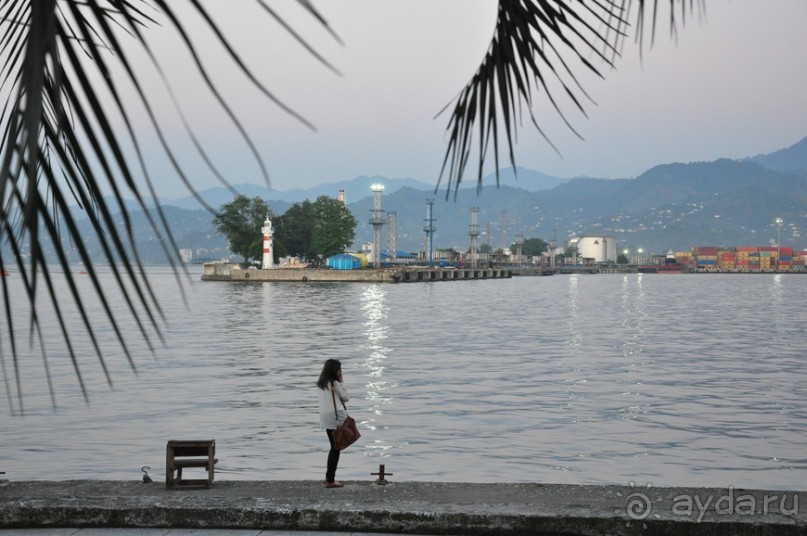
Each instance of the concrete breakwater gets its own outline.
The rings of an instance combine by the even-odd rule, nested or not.
[[[354,282],[397,283],[479,280],[509,278],[513,275],[511,270],[498,268],[475,268],[403,267],[395,268],[344,270],[305,268],[244,269],[239,264],[225,263],[209,263],[204,265],[204,270],[201,279],[205,281],[262,282]]]
[[[703,488],[675,488],[517,483],[485,484],[425,482],[348,482],[342,489],[327,489],[316,481],[217,481],[211,489],[167,489],[160,481],[147,484],[135,481],[61,481],[11,482],[0,489],[0,528],[28,528],[41,529],[62,527],[298,530],[480,535],[521,534],[566,535],[644,535],[775,536],[807,535],[807,492]]]

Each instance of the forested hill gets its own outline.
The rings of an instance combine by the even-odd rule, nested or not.
[[[616,236],[620,248],[642,248],[652,253],[687,249],[696,245],[766,245],[777,239],[776,218],[782,217],[781,244],[807,249],[807,138],[786,149],[737,161],[722,159],[711,162],[661,164],[633,179],[559,178],[519,168],[517,180],[511,170],[502,170],[498,188],[493,176],[486,177],[486,186],[479,192],[470,184],[446,198],[445,190],[435,194],[434,186],[408,179],[364,178],[317,187],[308,193],[336,196],[341,187],[348,191],[348,205],[359,223],[354,249],[373,239],[369,221],[373,202],[369,190],[361,194],[364,183],[379,182],[388,185],[382,200],[383,210],[397,212],[398,248],[415,252],[425,248],[426,199],[434,199],[435,248],[469,249],[470,207],[478,207],[479,241],[495,247],[510,245],[518,234],[550,240],[554,234],[560,244],[571,235],[603,234]],[[196,255],[217,258],[227,255],[226,240],[213,230],[211,214],[186,200],[178,200],[179,207],[166,200],[163,207],[178,247],[202,251]],[[131,215],[141,257],[145,263],[164,263],[163,245],[150,230],[143,214],[134,211]],[[277,215],[285,212],[294,196],[274,200],[271,191],[253,185],[248,188],[239,187],[246,195],[264,197]],[[199,193],[215,207],[233,197],[213,188]],[[92,238],[86,242],[94,258],[103,254]]]

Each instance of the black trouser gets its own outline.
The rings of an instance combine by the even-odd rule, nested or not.
[[[333,437],[334,429],[327,429],[326,431],[330,445],[330,449],[327,461],[326,482],[331,483],[335,481],[335,475],[340,455],[340,451],[335,447]]]

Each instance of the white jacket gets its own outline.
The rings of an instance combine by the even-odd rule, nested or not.
[[[335,394],[336,409],[338,414],[338,423],[337,422],[337,417],[334,411],[334,399],[330,388],[322,389],[318,389],[319,393],[319,410],[321,427],[324,429],[336,429],[337,424],[343,422],[347,416],[346,411],[341,402],[347,402],[350,398],[343,383],[337,381],[332,384]]]

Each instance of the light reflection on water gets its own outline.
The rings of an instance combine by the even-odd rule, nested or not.
[[[367,479],[384,462],[395,480],[496,481],[726,486],[800,489],[807,475],[807,422],[802,299],[807,277],[792,275],[725,276],[583,275],[404,285],[350,284],[253,284],[197,283],[189,290],[187,309],[177,297],[174,277],[156,270],[150,275],[168,317],[167,344],[153,358],[130,325],[128,334],[139,372],[134,376],[112,340],[103,340],[116,388],[110,391],[86,341],[77,339],[82,369],[90,389],[91,407],[85,407],[64,350],[58,343],[48,349],[60,410],[52,412],[37,350],[24,357],[26,417],[0,417],[0,466],[11,479],[139,479],[141,465],[149,465],[159,480],[167,439],[208,437],[217,439],[220,479],[321,479],[328,445],[318,423],[314,383],[325,358],[341,359],[352,400],[349,409],[364,431],[361,441],[343,454],[338,475],[343,479]],[[41,311],[50,330],[56,322]]]

